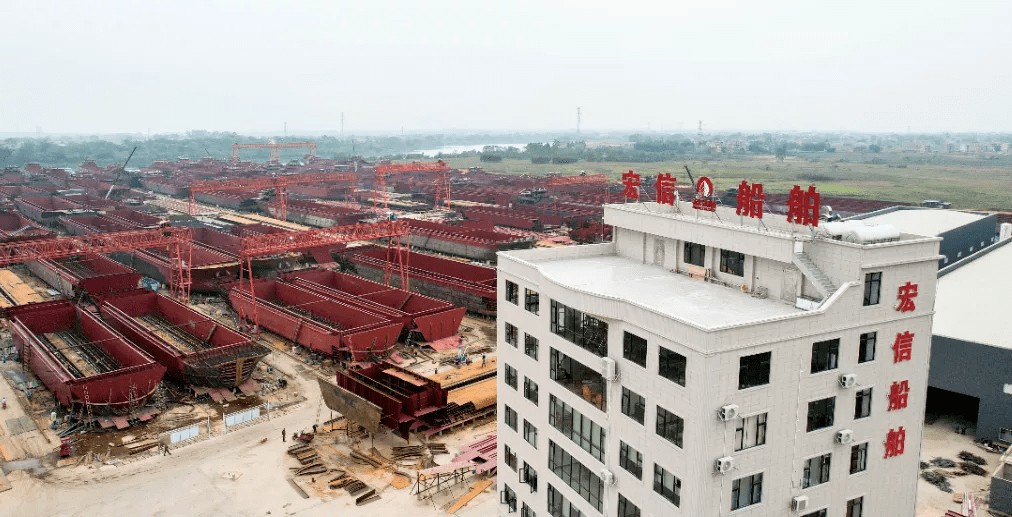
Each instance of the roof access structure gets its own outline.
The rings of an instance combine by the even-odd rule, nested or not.
[[[101,254],[150,248],[163,248],[167,250],[171,273],[168,281],[173,296],[184,300],[188,299],[191,282],[192,244],[192,233],[190,228],[182,227],[167,227],[156,229],[127,231],[45,239],[30,240],[0,244],[0,268],[11,264],[35,261],[59,259],[82,255]]]
[[[196,181],[190,184],[190,200],[189,211],[190,215],[194,215],[196,206],[195,193],[222,191],[249,191],[271,189],[275,190],[276,215],[282,220],[287,220],[287,189],[288,185],[348,182],[357,182],[358,176],[353,173],[320,173],[318,174],[302,174],[274,177],[252,178],[238,178],[226,180],[214,180]]]

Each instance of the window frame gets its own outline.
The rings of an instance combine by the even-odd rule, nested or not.
[[[515,390],[518,389],[518,373],[516,369],[507,363],[504,363],[504,380],[507,385]]]
[[[874,361],[875,360],[877,341],[877,331],[861,333],[859,340],[858,364]]]
[[[645,424],[645,398],[637,393],[623,386],[621,400],[621,412],[641,425]]]
[[[840,339],[836,338],[813,343],[810,370],[810,374],[815,374],[835,370],[839,368],[839,361]]]
[[[536,361],[538,360],[539,352],[539,339],[536,337],[528,333],[525,333],[525,345],[524,352],[527,356],[532,358]],[[533,348],[533,355],[531,352]]]
[[[648,349],[648,343],[646,339],[627,331],[623,331],[623,358],[628,360],[642,367],[646,368]]]
[[[504,322],[504,341],[508,344],[514,347],[518,347],[518,339],[519,329],[514,325],[508,322]]]
[[[653,491],[670,502],[676,507],[680,507],[680,491],[682,484],[681,479],[655,462],[654,467]],[[670,487],[667,485],[670,478]]]
[[[549,438],[548,463],[548,469],[599,512],[602,511],[604,496],[604,483],[596,472],[586,466],[562,447]]]
[[[801,489],[806,489],[824,484],[830,481],[832,453],[826,453],[821,455],[811,457],[804,460],[801,484]],[[818,471],[814,471],[814,467],[818,467]]]
[[[832,427],[835,424],[836,396],[831,396],[820,399],[809,401],[807,409],[807,419],[806,432],[812,432]],[[823,405],[828,401],[829,410],[827,412],[825,407],[820,408],[825,411],[821,415],[816,411],[820,410],[819,405]]]
[[[550,320],[550,332],[600,357],[608,357],[608,340],[609,326],[608,322],[568,306],[552,298],[550,302],[551,311]]]
[[[525,441],[531,445],[536,449],[538,449],[537,441],[538,439],[538,431],[537,427],[530,423],[530,421],[525,418],[524,420],[523,433],[523,437]]]
[[[706,246],[701,244],[696,243],[689,241],[683,241],[683,261],[687,264],[699,267],[705,267],[706,251]],[[696,257],[698,251],[698,263],[693,261]]]
[[[867,418],[871,416],[873,400],[873,387],[868,387],[855,391],[855,410],[853,419],[856,420]]]
[[[606,450],[607,436],[605,429],[553,394],[549,392],[549,424],[576,445],[588,453],[603,464]]]
[[[848,500],[846,510],[846,517],[863,517],[863,495]],[[857,513],[854,512],[854,508],[857,508]]]
[[[642,453],[625,442],[620,440],[619,466],[634,476],[638,480],[642,480],[643,462],[643,457]]]
[[[868,464],[868,452],[869,442],[863,442],[852,446],[850,455],[849,474],[852,475],[867,471]]]
[[[736,426],[734,446],[735,446],[735,452],[738,452],[765,445],[768,426],[768,412],[763,412],[740,418]],[[746,446],[745,441],[750,435],[754,437],[754,444]],[[754,419],[754,424],[748,422]],[[750,429],[753,433],[747,433]]]
[[[729,274],[740,277],[744,277],[744,272],[745,254],[725,249],[721,249],[720,258],[720,264],[719,268],[720,272]]]
[[[540,304],[540,293],[525,287],[524,292],[525,305],[524,307],[526,311],[539,316]]]
[[[640,508],[626,498],[619,492],[618,496],[617,513],[617,517],[641,517],[641,512]],[[631,506],[632,511],[629,510]]]
[[[758,472],[732,480],[731,511],[762,503],[763,472]],[[741,486],[747,480],[747,494],[744,505],[742,503],[742,495]]]
[[[802,517],[828,517],[828,508],[823,508],[803,515]]]
[[[512,408],[504,403],[504,424],[511,428],[514,432],[518,432],[518,413]]]
[[[684,419],[675,413],[657,405],[655,428],[655,433],[680,448],[684,448],[684,432],[685,424]]]
[[[519,285],[516,283],[509,280],[505,280],[505,297],[508,302],[518,305],[519,299]]]
[[[686,386],[687,366],[687,360],[686,356],[662,346],[658,346],[658,375],[675,383],[681,386]]]
[[[758,353],[740,356],[739,359],[739,377],[738,390],[748,389],[763,386],[770,385],[772,358],[772,351]],[[749,373],[752,367],[757,366],[761,369],[765,365],[764,371],[759,371],[759,373]],[[751,363],[746,365],[746,360]],[[753,382],[750,384],[744,384],[747,382]]]
[[[881,301],[882,272],[870,272],[865,275],[863,306],[872,306],[879,305]]]
[[[508,444],[504,444],[504,454],[505,458],[504,460],[507,466],[516,472],[518,469],[518,457],[516,453]]]
[[[524,397],[531,402],[536,406],[540,405],[539,404],[539,387],[537,383],[528,377],[525,376],[524,387]]]

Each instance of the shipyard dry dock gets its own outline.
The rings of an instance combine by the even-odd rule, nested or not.
[[[156,390],[166,370],[149,355],[135,346],[91,313],[69,301],[64,300],[24,305],[6,310],[10,319],[9,324],[15,346],[23,359],[64,406],[74,409],[86,408],[90,412],[105,414],[125,413],[142,407]]]
[[[251,341],[248,337],[221,324],[168,297],[146,290],[132,292],[103,299],[99,307],[104,320],[167,368],[167,376],[193,386],[220,388],[239,387],[249,379],[259,361],[269,353],[268,349]]]

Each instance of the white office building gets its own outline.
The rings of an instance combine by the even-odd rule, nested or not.
[[[762,220],[738,217],[731,208],[699,213],[683,202],[671,206],[643,202],[605,206],[605,222],[615,227],[613,243],[499,253],[498,512],[529,517],[749,516],[905,517],[914,515],[939,247],[939,238],[903,234],[890,227],[822,226],[816,229],[788,224],[783,215],[766,214]]]

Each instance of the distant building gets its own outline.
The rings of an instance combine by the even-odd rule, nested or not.
[[[939,269],[982,250],[996,241],[997,219],[995,214],[964,211],[911,207],[892,207],[885,209],[852,217],[847,220],[860,220],[869,225],[889,224],[907,234],[937,236],[943,238],[940,248],[940,253],[943,257],[939,262]]]
[[[767,213],[762,225],[720,206],[715,214],[693,210],[689,204],[630,203],[604,206],[604,222],[615,227],[613,243],[499,253],[498,267],[498,483],[499,515],[570,517],[657,516],[786,516],[913,517],[915,508],[939,238],[860,229],[837,241],[823,230],[788,224],[784,217]]]

